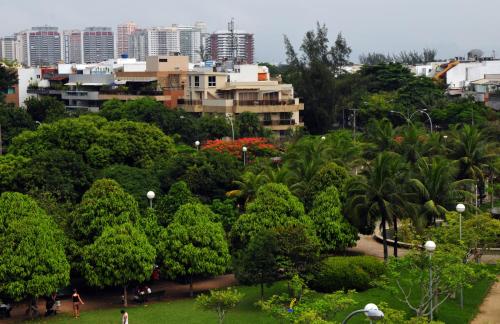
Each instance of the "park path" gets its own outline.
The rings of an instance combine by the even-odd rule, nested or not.
[[[488,294],[484,300],[480,307],[479,312],[471,324],[500,324],[500,276],[497,276],[498,281],[492,286]]]
[[[384,255],[383,254],[383,245],[372,237],[372,235],[359,235],[360,238],[356,246],[348,249],[349,252],[356,254],[363,254],[377,257],[383,259]],[[408,251],[407,249],[399,247],[398,250],[398,256],[404,256]],[[393,256],[393,246],[388,245],[388,252],[389,256]]]

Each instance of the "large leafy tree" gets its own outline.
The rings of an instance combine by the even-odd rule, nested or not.
[[[35,128],[35,124],[28,113],[24,109],[1,103],[0,101],[0,117],[2,148],[2,154],[9,152],[9,148],[12,141],[15,137],[21,133],[26,130],[31,130]]]
[[[454,180],[458,170],[453,166],[452,162],[443,158],[422,158],[417,161],[414,173],[414,177],[409,180],[409,184],[412,189],[411,200],[419,206],[421,214],[426,221],[426,225],[435,224],[436,219],[444,219],[447,210],[453,210],[457,201],[464,201],[472,196],[469,192],[465,190],[467,185],[471,183],[471,179],[458,180]],[[415,225],[419,223],[418,220],[414,220]]]
[[[30,159],[10,154],[0,155],[0,192],[11,191],[23,191],[24,184],[25,179],[23,177],[25,168],[29,165]]]
[[[47,295],[68,284],[70,267],[65,255],[63,246],[64,234],[58,230],[56,225],[52,220],[30,197],[17,193],[5,192],[0,197],[0,250],[0,294],[18,301],[28,297],[38,298],[36,297]]]
[[[223,227],[220,223],[213,221],[216,216],[208,207],[200,204],[185,204],[176,213],[173,220],[162,233],[160,239],[160,246],[158,252],[166,274],[173,279],[184,276],[189,278],[190,286],[190,294],[193,295],[193,277],[200,275],[220,275],[226,270],[230,262],[230,256]]]
[[[25,102],[26,110],[33,120],[41,122],[52,122],[59,119],[63,118],[67,116],[66,110],[63,102],[49,96],[44,96],[40,98],[33,97],[29,97]]]
[[[255,200],[246,205],[246,213],[240,216],[233,226],[231,233],[232,240],[236,248],[241,248],[245,246],[255,234],[263,230],[292,225],[304,226],[313,231],[311,220],[305,214],[304,207],[297,197],[293,196],[286,186],[281,184],[270,183],[261,187],[258,191]]]
[[[161,196],[159,200],[156,208],[159,219],[160,224],[164,226],[168,226],[174,217],[175,214],[180,207],[188,203],[195,203],[200,202],[192,193],[184,181],[178,181],[172,185],[167,194],[168,195]]]
[[[90,285],[101,287],[110,286],[120,286],[124,287],[125,306],[127,306],[127,285],[132,282],[143,282],[149,279],[153,268],[156,255],[155,250],[150,244],[145,234],[130,223],[106,227],[100,236],[91,244],[86,246],[83,250],[83,269],[84,276]]]
[[[318,195],[314,201],[313,207],[309,215],[314,224],[316,230],[316,234],[321,242],[321,250],[325,252],[344,250],[345,248],[354,246],[358,238],[356,229],[343,217],[342,210],[342,205],[340,201],[339,192],[334,186],[330,186]]]
[[[264,135],[264,130],[257,114],[249,112],[244,112],[237,115],[236,120],[237,127],[239,131],[239,137],[259,137]]]
[[[394,91],[408,84],[411,80],[415,79],[415,77],[408,68],[398,63],[388,63],[390,64],[382,63],[384,64],[370,65],[363,65],[359,73],[367,82],[367,90],[373,93],[381,91]]]
[[[72,215],[71,230],[74,236],[77,240],[89,243],[101,234],[107,226],[120,225],[129,222],[137,221],[139,213],[137,203],[133,197],[122,189],[116,181],[109,179],[101,179],[94,182],[90,189],[85,193],[80,204],[76,208]]]
[[[302,44],[300,48],[303,53],[302,57],[298,55],[288,38],[285,35],[285,43],[287,58],[287,62],[289,66],[285,75],[285,81],[293,83],[298,94],[304,98],[305,103],[309,109],[305,110],[304,120],[307,127],[311,133],[316,134],[325,133],[331,126],[334,116],[335,90],[334,92],[335,78],[343,73],[343,69],[348,63],[348,59],[351,51],[341,33],[338,34],[333,46],[329,45],[326,26],[318,23],[315,30],[308,31],[305,35]]]
[[[349,184],[349,198],[348,207],[349,213],[355,223],[359,223],[361,218],[367,218],[369,223],[375,218],[380,218],[383,238],[384,260],[388,260],[386,225],[392,220],[394,228],[394,255],[397,256],[397,217],[404,214],[404,208],[400,208],[406,205],[406,200],[402,192],[401,184],[403,183],[405,167],[399,155],[392,152],[383,152],[378,155],[371,165],[365,170],[366,178],[361,177],[356,179]]]

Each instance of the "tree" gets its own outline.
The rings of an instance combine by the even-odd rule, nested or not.
[[[220,215],[221,221],[223,225],[226,232],[230,232],[233,225],[239,216],[239,212],[234,199],[227,199],[222,200],[218,199],[214,199],[211,203],[210,208],[215,214]]]
[[[201,140],[216,139],[220,139],[224,137],[232,137],[232,129],[230,124],[225,117],[211,116],[201,116],[197,121],[197,126],[198,140],[203,141]]]
[[[313,207],[309,215],[314,224],[316,230],[316,234],[321,243],[321,250],[325,252],[344,250],[345,248],[354,246],[358,239],[357,230],[342,216],[342,205],[340,201],[339,192],[334,186],[330,186],[318,195],[314,201]]]
[[[196,203],[200,201],[192,194],[187,185],[184,181],[178,181],[171,186],[169,191],[166,195],[161,197],[158,202],[156,209],[158,211],[159,221],[160,224],[165,227],[169,225],[178,209],[183,205],[190,203]]]
[[[465,201],[467,197],[471,197],[471,194],[464,189],[472,181],[468,179],[455,181],[457,171],[452,162],[443,158],[422,158],[417,161],[414,177],[409,180],[409,185],[413,192],[410,196],[414,203],[418,204],[421,209],[422,214],[426,220],[426,225],[435,224],[436,219],[444,219],[447,210],[454,210],[457,201]]]
[[[239,282],[246,285],[259,284],[260,289],[261,301],[264,297],[264,284],[269,285],[279,279],[280,275],[278,259],[279,255],[279,245],[275,233],[270,230],[265,230],[256,234],[250,241],[246,248],[238,253],[233,260],[234,262],[235,275]]]
[[[365,79],[367,83],[366,87],[370,93],[374,93],[382,91],[393,91],[398,89],[409,83],[415,77],[408,68],[398,63],[390,63],[388,64],[364,65],[358,73]]]
[[[218,316],[219,324],[223,323],[226,313],[233,308],[240,302],[244,295],[238,292],[236,289],[229,288],[224,290],[211,290],[209,294],[205,294],[201,295],[196,298],[196,303],[198,306],[207,310],[215,310]]]
[[[340,166],[334,162],[331,162],[326,164],[315,174],[311,180],[310,185],[310,190],[309,205],[311,206],[315,197],[328,188],[334,186],[337,190],[337,196],[341,197],[341,201],[344,201],[346,195],[345,188],[349,175],[346,169]]]
[[[297,93],[303,98],[305,103],[310,109],[305,111],[304,119],[306,126],[311,133],[316,134],[326,133],[331,126],[334,116],[334,90],[335,78],[343,74],[343,68],[347,65],[349,56],[351,51],[341,33],[338,33],[334,46],[329,47],[329,41],[327,35],[328,31],[325,25],[320,25],[318,22],[315,30],[308,31],[305,35],[301,47],[304,56],[299,57],[288,38],[285,35],[285,46],[287,57],[288,70],[284,75],[284,81],[293,83]]]
[[[54,223],[36,203],[33,199],[28,196],[17,193],[5,192],[0,197],[0,246],[3,246],[0,250],[0,294],[19,301],[27,297],[37,298],[41,296],[48,295],[69,283],[69,275],[70,267],[64,252],[63,241],[64,234],[59,231]]]
[[[90,186],[94,178],[94,171],[86,164],[81,156],[75,152],[59,149],[49,149],[31,157],[31,163],[22,170],[22,176],[25,180],[25,187],[29,190],[37,190],[51,193],[59,202],[75,202],[79,200],[83,194]]]
[[[103,287],[108,286],[123,286],[125,307],[127,305],[127,285],[131,282],[143,282],[149,278],[155,261],[155,250],[150,244],[146,236],[139,230],[129,223],[106,227],[102,233],[94,242],[83,249],[84,276],[88,283],[93,286]]]
[[[109,179],[101,179],[94,182],[90,189],[84,195],[81,202],[76,208],[72,215],[71,227],[74,236],[77,240],[90,243],[103,232],[107,226],[121,225],[130,222],[135,222],[138,218],[139,213],[137,203],[133,197],[122,189],[116,181]]]
[[[254,199],[257,192],[259,188],[265,184],[267,179],[266,179],[265,175],[261,174],[255,174],[251,171],[247,171],[241,176],[241,180],[235,180],[234,182],[240,189],[230,191],[226,193],[227,196],[232,197],[238,197],[245,204]]]
[[[22,191],[24,183],[23,174],[24,176],[24,171],[31,160],[23,157],[10,154],[5,155],[0,155],[0,192],[13,191]]]
[[[160,182],[156,174],[150,169],[144,169],[136,167],[132,167],[121,164],[114,164],[102,170],[98,173],[98,178],[106,178],[115,180],[125,191],[133,196],[142,208],[146,208],[148,204],[146,193],[151,190],[156,193],[160,193]]]
[[[31,130],[35,128],[35,124],[28,113],[24,109],[1,103],[0,101],[0,112],[1,138],[2,144],[1,149],[1,153],[10,152],[9,150],[12,140],[21,133],[26,130]]]
[[[416,316],[426,316],[438,309],[440,305],[456,292],[459,287],[470,287],[473,282],[480,278],[493,277],[483,265],[464,263],[463,258],[465,251],[456,245],[446,244],[440,244],[434,252],[431,259],[425,249],[414,249],[405,256],[401,258],[395,258],[390,260],[387,266],[387,274],[382,284],[393,296],[405,304],[414,312]],[[432,292],[429,288],[429,270],[432,266]],[[431,307],[431,299],[438,299]]]
[[[64,103],[52,97],[48,96],[42,96],[41,98],[29,97],[25,102],[26,110],[33,120],[41,122],[52,122],[56,120],[64,118],[68,116],[65,108]]]
[[[305,226],[313,232],[311,220],[305,215],[304,208],[301,202],[294,196],[293,196],[285,185],[270,183],[261,187],[258,191],[255,200],[246,205],[246,213],[240,216],[233,226],[230,236],[232,237],[234,247],[241,248],[245,246],[250,240],[257,233],[266,229],[272,229],[283,226],[292,225],[300,225]]]
[[[264,131],[260,121],[257,114],[249,112],[244,112],[237,115],[236,118],[236,124],[239,131],[239,137],[258,137],[263,136]]]
[[[349,196],[348,209],[351,213],[351,217],[358,217],[366,218],[370,220],[374,217],[380,217],[383,238],[384,254],[384,260],[388,260],[386,223],[391,220],[394,227],[394,256],[397,256],[397,219],[398,213],[404,214],[404,208],[400,208],[406,204],[406,199],[402,196],[400,186],[404,177],[404,165],[401,160],[399,155],[391,152],[384,152],[379,154],[373,163],[365,171],[367,178],[357,178],[349,184]]]
[[[227,268],[230,261],[230,257],[224,231],[222,224],[213,221],[214,215],[209,208],[200,204],[192,204],[190,203],[182,206],[176,213],[173,220],[161,234],[160,239],[159,255],[162,263],[168,276],[173,279],[179,276],[188,276],[190,284],[190,295],[193,296],[193,276],[198,275],[221,275]]]
[[[0,62],[0,104],[3,100],[4,94],[6,93],[9,88],[16,84],[18,79],[17,76],[17,70],[7,65],[2,62]]]

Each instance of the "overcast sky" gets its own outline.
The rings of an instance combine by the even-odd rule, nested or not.
[[[173,23],[192,24],[196,21],[207,21],[209,31],[224,29],[231,17],[235,17],[236,27],[255,34],[256,60],[276,63],[285,61],[283,34],[287,34],[295,45],[299,46],[305,32],[315,27],[316,21],[327,24],[330,40],[334,40],[337,33],[342,31],[353,51],[351,61],[358,61],[359,54],[371,51],[387,53],[426,47],[437,48],[439,58],[464,56],[468,49],[480,48],[489,56],[494,49],[500,57],[500,1],[496,0],[412,0],[308,0],[304,1],[288,0],[180,0],[85,0],[81,1],[63,0],[0,0],[0,36],[7,35],[33,26],[49,24],[64,29],[92,26],[109,26],[115,28],[117,24],[128,21],[134,21],[142,27],[167,26]]]

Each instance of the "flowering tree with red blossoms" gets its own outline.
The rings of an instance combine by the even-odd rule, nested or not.
[[[277,154],[277,150],[274,144],[269,143],[267,139],[262,137],[250,137],[248,138],[241,138],[233,141],[217,140],[210,140],[203,144],[202,147],[203,150],[214,150],[221,153],[227,153],[232,155],[238,158],[242,159],[243,147],[247,147],[246,159],[250,160],[254,157],[267,156],[273,156]]]

